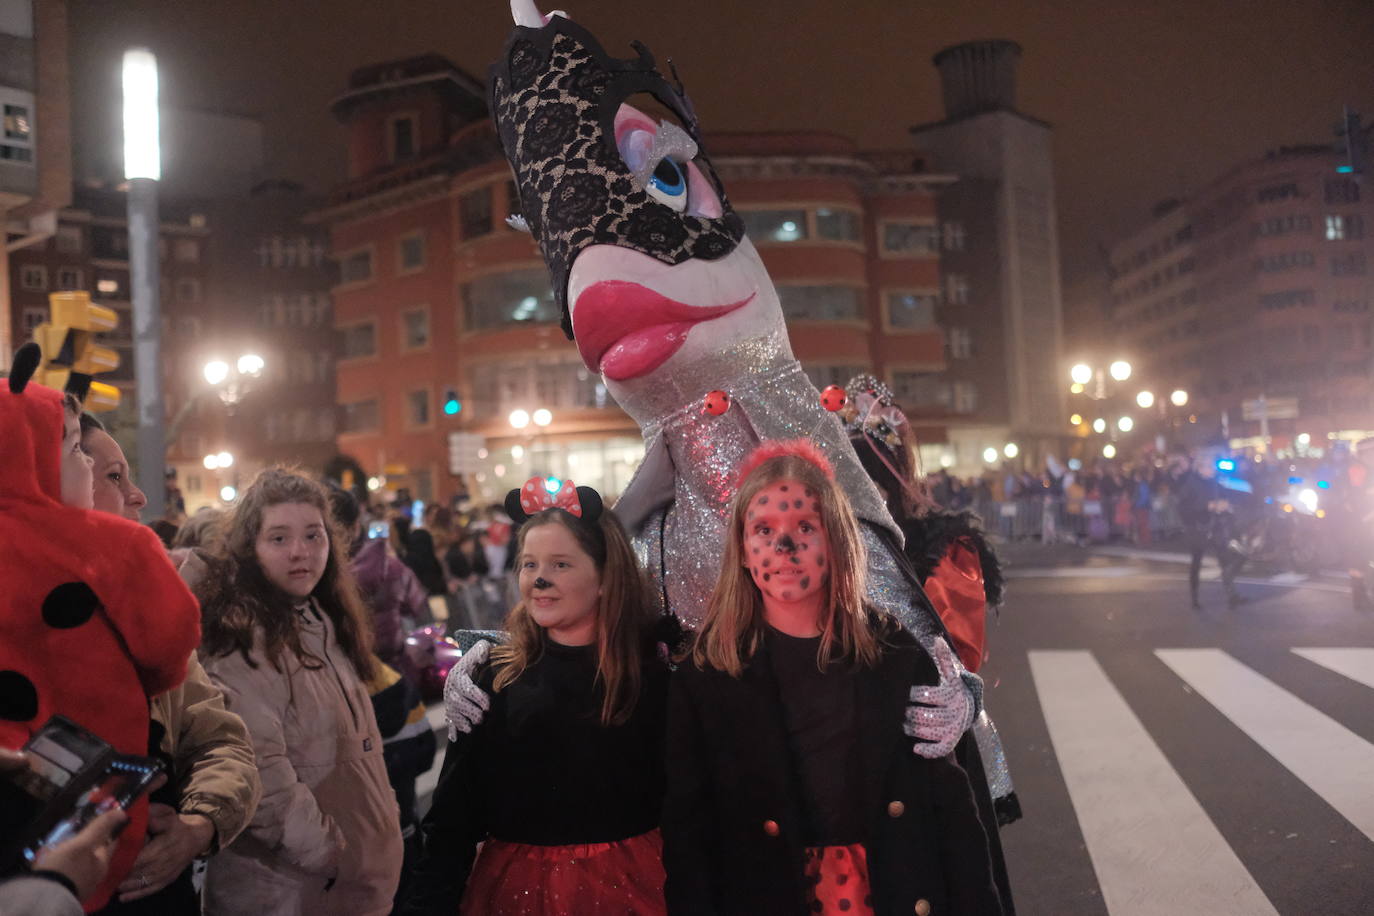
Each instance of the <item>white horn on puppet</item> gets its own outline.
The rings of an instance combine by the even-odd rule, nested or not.
[[[534,0],[511,0],[511,11],[514,22],[517,26],[529,28],[543,28],[553,16],[560,16],[570,19],[566,12],[559,10],[555,10],[547,15],[541,14]]]

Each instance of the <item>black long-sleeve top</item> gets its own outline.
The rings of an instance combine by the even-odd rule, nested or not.
[[[495,666],[486,666],[474,680],[493,700],[481,726],[449,743],[431,808],[423,823],[425,845],[406,914],[453,913],[464,891],[478,843],[488,838],[531,845],[553,846],[620,841],[658,827],[664,793],[664,732],[668,671],[651,656],[645,662],[641,694],[627,723],[603,727],[600,721],[602,693],[596,684],[596,646],[567,647],[548,642],[540,658],[514,682],[493,693]]]

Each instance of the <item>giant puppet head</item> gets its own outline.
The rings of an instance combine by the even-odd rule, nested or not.
[[[565,332],[574,340],[587,367],[602,374],[614,398],[633,415],[646,392],[662,386],[664,376],[726,350],[732,342],[764,338],[790,358],[782,312],[772,282],[703,151],[694,112],[682,88],[663,79],[647,49],[636,43],[637,58],[622,60],[607,55],[594,37],[560,13],[542,17],[529,0],[512,0],[516,26],[491,74],[492,108],[504,150],[515,173],[524,218],[548,265]],[[657,121],[626,101],[647,93],[681,122]]]

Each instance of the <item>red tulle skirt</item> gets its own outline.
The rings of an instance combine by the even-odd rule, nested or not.
[[[661,837],[658,830],[616,842],[562,846],[538,846],[491,840],[485,842],[474,865],[459,912],[464,916],[660,916],[666,913]]]
[[[811,887],[811,911],[826,916],[873,916],[870,882],[865,848],[859,844],[844,846],[810,847],[805,852],[804,872]]]

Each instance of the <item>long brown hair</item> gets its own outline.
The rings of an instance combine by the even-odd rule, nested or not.
[[[262,630],[266,657],[275,670],[282,671],[280,656],[288,649],[305,667],[318,668],[325,663],[302,649],[294,606],[299,602],[268,581],[257,559],[255,546],[267,507],[295,502],[318,508],[330,539],[325,570],[311,594],[333,623],[337,640],[363,680],[370,679],[374,673],[369,615],[356,586],[347,559],[348,536],[337,527],[323,485],[295,469],[273,467],[258,473],[222,526],[208,577],[194,589],[202,607],[202,652],[214,657],[238,651],[250,666],[257,667],[251,657],[255,629]]]
[[[553,523],[565,527],[593,560],[600,576],[601,592],[596,613],[597,681],[603,692],[601,715],[602,725],[624,724],[633,712],[642,684],[642,667],[649,639],[651,621],[643,580],[623,526],[610,510],[603,510],[595,523],[584,523],[561,509],[547,509],[531,517],[520,529],[516,545],[516,566],[530,530]],[[547,639],[546,631],[535,623],[522,600],[511,610],[504,623],[511,639],[491,652],[493,661],[501,666],[493,682],[498,691],[513,682],[542,655]]]
[[[868,623],[864,595],[865,556],[856,518],[845,496],[833,479],[811,461],[790,453],[765,459],[743,479],[733,501],[720,575],[708,605],[706,616],[690,654],[697,667],[709,666],[738,678],[759,647],[765,628],[763,597],[748,571],[744,549],[746,512],[751,501],[762,490],[782,480],[796,480],[819,495],[821,521],[828,538],[831,555],[817,662],[822,669],[835,657],[867,668],[877,664],[881,653],[878,637]]]

